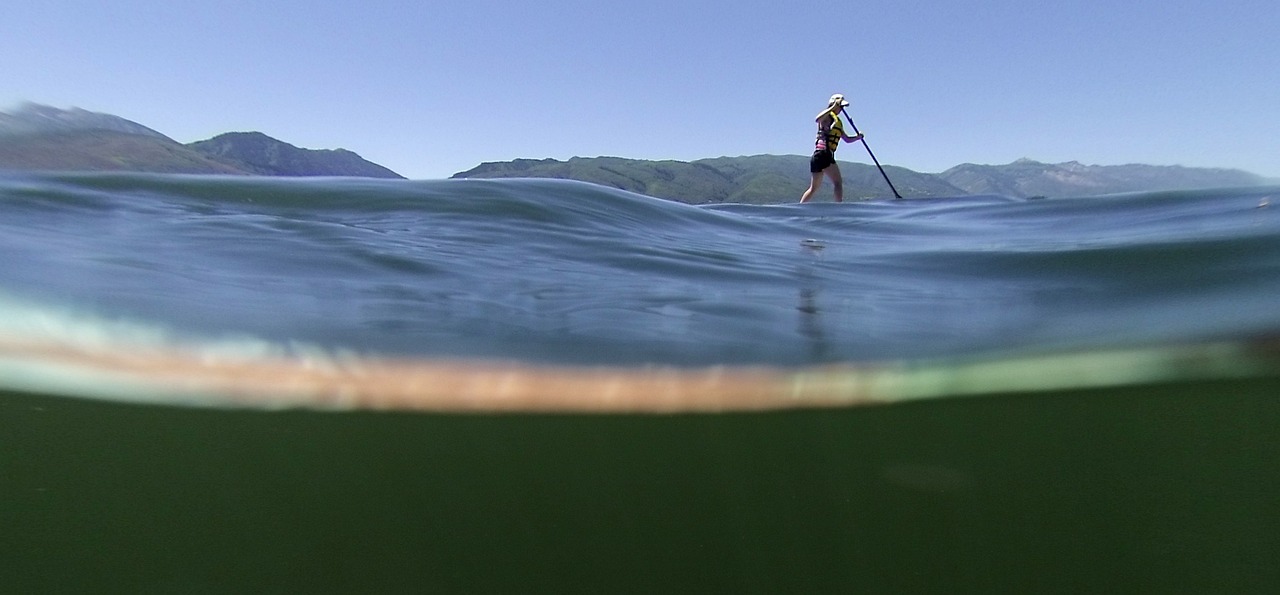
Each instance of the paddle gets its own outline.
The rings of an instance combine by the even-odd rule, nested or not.
[[[862,143],[878,169],[893,192],[896,199],[901,199],[902,197],[893,185],[889,178],[871,150],[863,137]],[[858,130],[852,119],[842,106],[841,111],[856,135],[862,134]]]

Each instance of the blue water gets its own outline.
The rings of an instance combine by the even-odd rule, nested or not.
[[[562,180],[397,181],[124,175],[6,175],[0,181],[0,319],[12,332],[41,332],[53,319],[110,329],[142,329],[181,341],[255,340],[287,349],[343,350],[360,353],[578,364],[803,364],[1138,345],[1270,335],[1280,331],[1280,206],[1280,188],[1174,192],[1028,201],[989,196],[851,203],[693,206]]]
[[[1276,593],[1280,478],[1280,383],[1274,343],[1280,322],[1280,187],[1024,201],[993,197],[765,206],[692,206],[566,181],[415,181],[0,174],[0,585],[20,593],[912,593]],[[1113,360],[1158,369],[1134,382],[1097,382],[1079,365],[1080,380],[972,394],[942,380],[929,400],[888,399],[892,404],[669,415],[379,410],[259,406],[234,398],[190,408],[182,378],[160,377],[161,399],[134,399],[110,363],[132,363],[133,379],[176,361],[155,357],[195,343],[186,357],[296,353],[295,367],[345,362],[351,380],[382,355],[626,366],[634,379],[652,365],[855,363],[835,369],[906,370],[896,379],[934,381],[929,371],[974,356],[1034,377],[1046,369],[1021,355],[1079,349],[1094,362],[1130,345],[1172,357]],[[1260,360],[1242,374],[1159,374],[1160,366],[1203,368],[1204,358]],[[1238,350],[1177,352],[1178,344],[1221,340]],[[58,367],[59,345],[99,347]],[[114,382],[119,391],[89,390],[85,384]],[[308,357],[367,353],[373,359]],[[467,365],[476,377],[498,367]]]

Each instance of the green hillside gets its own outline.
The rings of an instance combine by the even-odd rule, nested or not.
[[[997,194],[1016,197],[1039,196],[1055,197],[1097,195],[1145,191],[1182,190],[1263,185],[1270,182],[1259,176],[1239,170],[1132,164],[1113,166],[1084,165],[1077,162],[1048,164],[1026,159],[1022,159],[1006,165],[986,165],[964,164],[940,173],[939,177],[968,193],[977,194]]]
[[[808,157],[796,155],[761,155],[704,159],[691,162],[634,160],[614,157],[530,160],[522,159],[509,162],[485,163],[452,178],[558,178],[584,181],[691,204],[727,203],[772,204],[797,201],[809,182]],[[1238,170],[1141,165],[1089,166],[1077,163],[1047,164],[1025,159],[1005,165],[961,165],[938,174],[921,173],[895,166],[885,166],[884,171],[905,199],[991,194],[1018,198],[1088,196],[1127,192],[1255,186],[1270,183],[1259,176]],[[886,198],[893,194],[875,165],[842,161],[840,165],[845,183],[846,200]],[[832,184],[824,182],[823,190],[814,198],[818,201],[832,200]]]
[[[0,169],[58,171],[137,171],[157,173],[211,174],[249,174],[248,170],[209,157],[170,139],[109,130],[96,129],[13,136],[0,138]]]
[[[68,110],[28,103],[9,113],[0,112],[0,170],[55,171],[120,171],[162,173],[261,175],[278,176],[346,176],[400,178],[398,174],[344,149],[328,150],[302,149],[256,132],[223,134],[209,140],[183,145],[150,128],[120,117],[73,108]]]
[[[231,163],[259,175],[282,176],[342,176],[388,178],[403,178],[400,175],[386,168],[363,159],[356,153],[342,149],[332,150],[303,149],[268,136],[259,132],[226,133],[207,140],[188,144],[189,148],[218,160]]]
[[[721,157],[690,162],[633,160],[614,157],[574,158],[564,162],[550,159],[487,163],[456,175],[452,178],[506,178],[521,177],[570,179],[594,183],[652,196],[693,204],[725,203],[770,204],[796,201],[809,184],[808,157],[794,156],[757,155],[742,157]],[[842,162],[841,168],[845,181],[845,197],[849,200],[891,197],[892,193],[877,169],[872,165]],[[904,197],[932,197],[965,194],[961,190],[935,177],[896,167],[887,167],[886,171]],[[828,182],[815,200],[830,200],[833,186]]]

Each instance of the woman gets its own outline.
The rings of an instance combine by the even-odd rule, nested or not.
[[[849,105],[842,94],[835,94],[830,99],[827,108],[815,118],[818,126],[817,139],[814,152],[810,160],[811,182],[809,187],[802,196],[800,203],[808,202],[821,185],[824,175],[831,178],[834,185],[834,202],[843,202],[843,183],[841,173],[834,154],[840,140],[847,142],[855,142],[863,138],[861,132],[852,137],[846,135],[838,114],[844,107]]]

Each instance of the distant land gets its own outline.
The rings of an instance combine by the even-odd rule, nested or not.
[[[113,115],[27,103],[10,113],[0,113],[0,170],[49,171],[116,171],[232,175],[295,176],[342,176],[404,179],[399,174],[345,149],[323,150],[303,149],[258,132],[232,132],[184,145],[146,126]],[[767,204],[795,202],[808,184],[808,155],[758,155],[703,159],[690,162],[637,160],[616,157],[572,158],[567,161],[522,159],[482,164],[451,178],[550,178],[579,180],[690,204],[731,203]],[[1242,170],[1132,164],[1113,166],[1085,165],[1075,162],[1052,164],[1023,159],[1004,165],[963,164],[936,174],[922,173],[891,165],[884,170],[905,198],[993,194],[1021,198],[1086,196],[1142,191],[1186,190],[1280,184],[1280,180],[1268,179]],[[870,164],[841,161],[848,200],[880,198],[892,195],[879,171]],[[842,150],[842,156],[860,158],[857,145]],[[815,200],[830,200],[831,187],[828,182]]]
[[[486,163],[452,177],[457,178],[559,178],[586,181],[661,198],[694,204],[727,202],[761,204],[797,201],[809,183],[808,156],[758,155],[697,160],[692,162],[635,160],[612,157],[532,160]],[[1074,162],[1051,164],[1024,159],[1005,165],[960,165],[934,175],[893,166],[884,166],[887,175],[904,198],[916,198],[990,194],[1021,198],[1090,196],[1141,191],[1183,190],[1255,186],[1280,183],[1242,170],[1141,165],[1099,166]],[[873,165],[841,161],[846,201],[893,196],[880,173]],[[829,200],[832,186],[828,180],[815,200]],[[845,150],[856,152],[857,146]]]
[[[143,125],[115,116],[77,109],[66,110],[28,103],[12,113],[0,113],[0,170],[77,171],[121,171],[165,173],[286,176],[349,176],[404,179],[394,171],[363,159],[356,153],[342,149],[330,150],[302,149],[258,132],[226,133],[207,140],[183,144]]]

